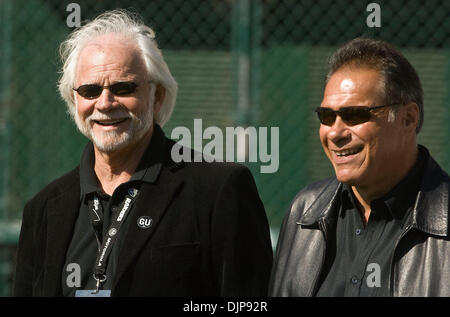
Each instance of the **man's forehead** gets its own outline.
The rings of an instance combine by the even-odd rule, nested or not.
[[[339,82],[342,86],[339,88],[348,89],[353,89],[360,85],[371,85],[379,83],[383,79],[381,75],[377,70],[365,67],[343,67],[335,72],[329,79],[328,83],[333,82]]]
[[[87,54],[97,53],[111,54],[123,52],[130,56],[136,54],[138,50],[136,43],[131,39],[124,35],[118,34],[107,34],[105,35],[99,36],[91,40],[84,45],[80,53],[79,58]]]
[[[129,36],[125,34],[117,33],[108,33],[100,35],[99,35],[92,38],[84,45],[85,47],[89,45],[110,46],[136,46],[136,42]]]
[[[331,76],[325,88],[324,95],[324,100],[335,101],[340,100],[338,99],[351,101],[351,99],[371,99],[380,97],[383,91],[382,88],[383,83],[382,78],[378,71],[372,69],[362,68],[350,68],[339,70]]]
[[[135,43],[129,39],[125,39],[121,37],[106,38],[106,42],[102,40],[106,37],[101,37],[93,40],[86,44],[80,53],[78,58],[76,71],[77,77],[82,76],[100,75],[106,72],[113,72],[117,75],[133,74],[138,75],[145,72],[145,68],[140,54]]]
[[[340,87],[341,91],[350,91],[354,89],[355,87],[355,82],[350,78],[346,78],[341,81]]]

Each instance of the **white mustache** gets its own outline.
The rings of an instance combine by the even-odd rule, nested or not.
[[[95,113],[86,118],[86,121],[90,122],[93,121],[110,121],[126,119],[132,118],[131,117],[129,113],[127,113],[109,114]]]

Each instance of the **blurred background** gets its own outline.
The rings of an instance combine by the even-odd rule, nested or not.
[[[260,174],[260,163],[249,163],[271,224],[274,248],[280,224],[292,198],[306,184],[332,175],[333,171],[322,150],[318,137],[318,121],[313,110],[320,104],[327,59],[337,46],[358,36],[369,36],[389,41],[399,48],[419,72],[425,94],[425,123],[419,139],[446,171],[450,172],[450,47],[450,0],[333,1],[327,0],[119,0],[98,1],[0,0],[0,296],[10,296],[14,258],[24,204],[46,184],[77,165],[86,140],[76,129],[66,112],[66,108],[57,91],[60,62],[58,56],[58,46],[73,29],[67,25],[67,17],[72,13],[66,9],[70,3],[77,3],[81,10],[81,21],[88,20],[105,10],[125,8],[139,13],[156,32],[157,40],[171,71],[179,85],[179,93],[174,114],[164,130],[168,137],[174,127],[185,126],[193,130],[193,119],[203,119],[203,129],[209,126],[227,127],[234,126],[279,127],[279,170],[272,174]],[[381,7],[381,27],[368,27],[366,20],[371,13],[365,9],[374,1]]]

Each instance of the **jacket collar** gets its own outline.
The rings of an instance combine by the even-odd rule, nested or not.
[[[325,219],[329,219],[331,215],[338,213],[334,212],[339,210],[340,196],[342,189],[343,183],[338,182],[336,178],[331,178],[327,183],[323,189],[318,195],[309,207],[305,206],[306,208],[305,212],[302,215],[297,223],[303,225],[313,225],[317,224],[320,220]],[[294,204],[293,209],[299,208],[298,204],[300,200],[297,199]]]
[[[419,147],[425,151],[427,156],[426,158],[425,169],[419,191],[417,195],[414,207],[412,213],[407,225],[422,231],[426,233],[441,236],[446,236],[449,234],[448,225],[449,203],[450,179],[447,173],[441,169],[437,163],[429,154],[428,150],[424,147],[419,145]]]
[[[430,155],[427,149],[423,146],[419,145],[419,150],[423,151],[425,155],[425,167],[419,191],[416,197],[413,209],[405,227],[410,227],[415,228],[429,234],[444,236],[449,234],[448,225],[450,180],[448,175],[440,167]],[[337,216],[341,200],[340,198],[342,190],[343,184],[338,182],[336,178],[332,178],[325,186],[315,199],[309,206],[305,206],[305,211],[302,215],[297,223],[303,225],[316,225],[323,220],[327,224]],[[296,200],[292,209],[301,208],[298,204],[301,200]]]

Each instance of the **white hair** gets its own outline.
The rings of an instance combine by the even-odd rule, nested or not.
[[[100,15],[93,20],[71,33],[67,39],[60,45],[60,55],[63,63],[62,72],[58,87],[59,91],[67,106],[70,114],[73,120],[76,110],[74,90],[76,68],[79,55],[84,47],[90,42],[99,36],[111,33],[120,34],[127,36],[135,41],[146,66],[149,79],[162,85],[165,89],[165,97],[158,114],[154,118],[155,122],[162,126],[169,120],[174,108],[178,89],[177,84],[171,73],[155,40],[155,33],[150,27],[146,26],[138,16],[121,9],[106,12]]]

